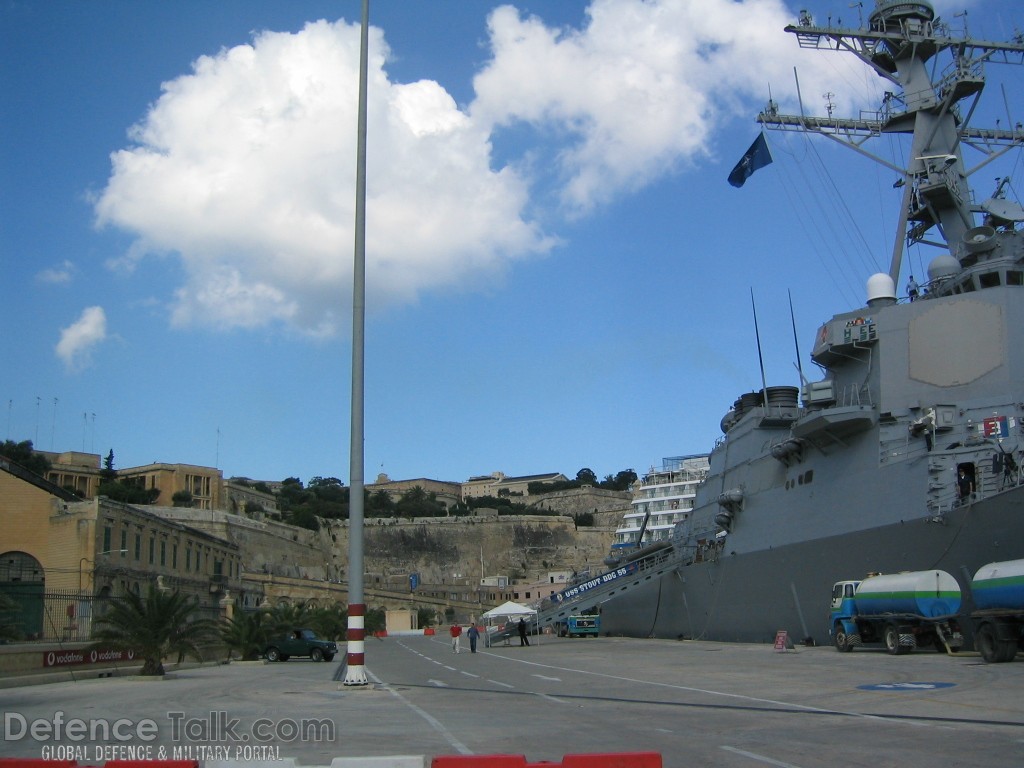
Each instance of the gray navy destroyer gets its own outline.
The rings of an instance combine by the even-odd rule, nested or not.
[[[710,455],[709,474],[697,490],[693,511],[676,524],[671,540],[607,563],[613,570],[558,596],[541,610],[540,621],[571,611],[599,608],[603,633],[766,643],[784,629],[794,641],[828,642],[828,597],[833,582],[879,572],[943,569],[955,576],[968,599],[971,574],[986,562],[1024,558],[1024,240],[1022,207],[1006,197],[1008,180],[997,181],[992,197],[976,203],[968,186],[968,176],[1024,142],[1021,124],[985,130],[969,124],[984,86],[983,64],[1022,64],[1024,36],[1002,44],[953,35],[926,1],[878,0],[865,28],[818,27],[807,13],[787,29],[803,47],[854,55],[887,81],[883,109],[869,119],[784,115],[772,101],[757,119],[765,128],[819,133],[843,143],[895,171],[903,199],[889,273],[868,278],[866,305],[825,321],[815,336],[810,356],[824,377],[795,386],[764,386],[737,399],[722,421],[723,434]],[[935,245],[926,280],[897,296],[904,245]],[[868,139],[896,134],[910,139],[905,169],[871,155],[863,146]]]

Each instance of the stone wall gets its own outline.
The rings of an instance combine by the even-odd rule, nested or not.
[[[535,581],[553,570],[601,570],[616,528],[629,504],[630,494],[589,488],[546,494],[543,505],[559,511],[550,515],[500,516],[486,509],[471,517],[391,518],[368,518],[364,520],[364,566],[368,585],[406,585],[409,573],[418,573],[422,584],[476,587],[484,576],[506,576],[513,580]],[[265,519],[254,519],[221,511],[151,506],[153,512],[238,544],[245,572],[331,582],[347,580],[349,521],[325,520],[316,532]],[[577,527],[571,515],[594,511],[604,525]]]

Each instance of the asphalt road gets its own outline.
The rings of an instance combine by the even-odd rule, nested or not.
[[[255,760],[289,758],[304,766],[329,765],[334,757],[409,755],[458,755],[523,754],[530,761],[560,761],[565,754],[649,751],[662,753],[665,768],[789,766],[867,767],[1004,766],[1024,764],[1024,661],[987,666],[974,656],[950,657],[926,651],[898,657],[864,649],[841,655],[830,648],[802,648],[781,652],[766,646],[610,638],[542,638],[527,649],[512,645],[452,653],[447,637],[408,636],[366,641],[368,686],[342,686],[342,665],[295,659],[277,664],[235,664],[186,669],[161,682],[117,678],[0,689],[5,728],[0,757],[50,757],[96,763],[115,758],[199,757]]]

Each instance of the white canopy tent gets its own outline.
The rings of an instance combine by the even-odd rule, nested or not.
[[[527,606],[516,603],[511,600],[482,614],[481,618],[485,623],[485,635],[489,645],[492,638],[506,627],[510,633],[514,633],[516,629],[515,624],[521,619],[525,619],[529,624],[536,617],[537,611]],[[503,639],[507,640],[509,635],[505,634]]]

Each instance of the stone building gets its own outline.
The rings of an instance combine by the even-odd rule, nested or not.
[[[80,634],[91,599],[112,597],[129,592],[144,594],[151,585],[196,596],[201,606],[216,612],[222,599],[240,593],[242,570],[238,546],[208,533],[156,515],[145,508],[113,502],[102,497],[84,501],[60,487],[0,457],[0,516],[4,522],[0,539],[0,590],[31,601],[50,595],[78,595],[79,603],[69,603],[62,612],[38,610],[22,630],[27,635],[62,638]]]
[[[374,483],[364,485],[366,491],[372,494],[378,491],[383,491],[387,493],[393,502],[398,502],[407,491],[418,487],[427,493],[435,494],[437,501],[441,503],[448,509],[462,500],[462,483],[441,481],[423,478],[393,481],[386,474],[380,473]]]
[[[529,484],[536,482],[546,483],[565,482],[568,478],[560,473],[551,473],[513,477],[509,477],[501,472],[494,472],[489,475],[472,477],[461,485],[462,499],[488,497],[500,498],[505,497],[529,497]]]
[[[222,472],[215,468],[187,464],[159,462],[141,466],[117,470],[117,480],[146,489],[159,489],[159,495],[154,503],[170,506],[176,493],[187,492],[192,496],[192,507],[204,509],[225,509],[224,481]],[[46,479],[58,486],[72,491],[86,500],[96,497],[102,477],[101,455],[73,451],[60,453],[35,451],[51,462],[51,470],[46,474]]]

